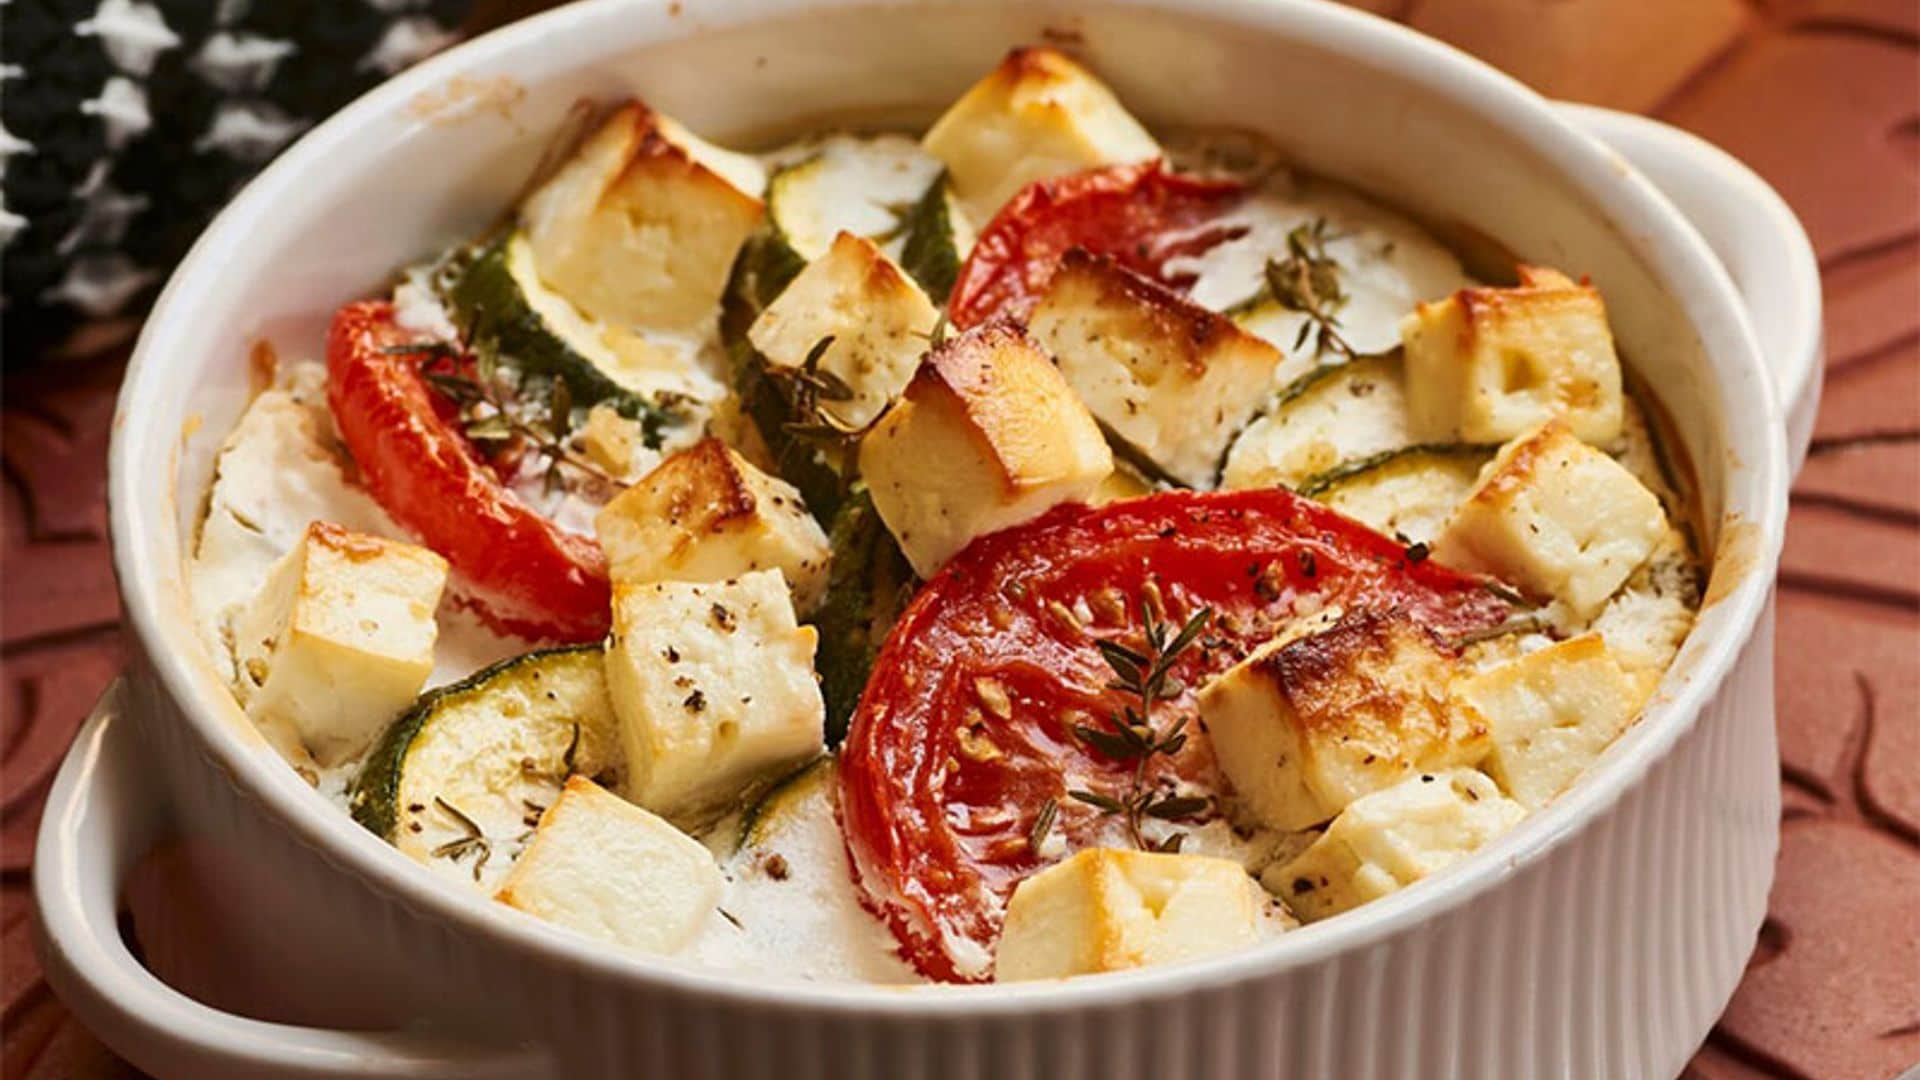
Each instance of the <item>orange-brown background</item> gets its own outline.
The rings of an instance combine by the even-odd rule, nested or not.
[[[1702,1078],[1794,1077],[1883,1080],[1920,1061],[1920,0],[1353,0],[1473,51],[1552,95],[1650,113],[1699,133],[1744,158],[1780,189],[1808,226],[1821,261],[1827,306],[1828,382],[1812,457],[1796,487],[1780,581],[1778,689],[1785,818],[1771,914],[1742,987],[1689,1072]],[[41,981],[28,944],[28,874],[40,800],[76,724],[122,660],[104,533],[104,459],[112,398],[130,325],[101,327],[94,339],[106,355],[89,364],[49,364],[6,380],[0,442],[5,504],[0,536],[0,644],[5,665],[0,734],[0,1077],[108,1076],[131,1072],[70,1018]]]

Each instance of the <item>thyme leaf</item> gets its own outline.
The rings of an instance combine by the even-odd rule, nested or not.
[[[1126,804],[1110,796],[1084,789],[1075,789],[1068,792],[1071,798],[1095,807],[1109,814],[1126,812]]]
[[[503,381],[497,351],[488,340],[471,349],[472,364],[462,367],[460,353],[443,343],[429,342],[388,347],[387,352],[428,356],[420,372],[423,382],[457,406],[462,433],[472,442],[487,447],[505,448],[519,442],[546,461],[545,484],[549,494],[565,489],[574,477],[585,476],[613,486],[620,482],[570,445],[573,432],[574,393],[566,377],[556,373],[549,378],[544,402],[529,410],[517,388]]]
[[[864,425],[852,425],[828,408],[826,404],[850,401],[856,396],[853,388],[834,373],[821,367],[821,362],[835,341],[835,336],[827,335],[815,342],[799,367],[768,366],[767,375],[780,385],[789,404],[792,418],[782,424],[782,430],[802,442],[809,443],[830,454],[845,454],[886,414],[884,408]]]
[[[1042,805],[1030,829],[1027,837],[1030,850],[1034,855],[1039,856],[1053,829],[1059,809],[1057,801],[1050,797]]]
[[[1332,350],[1350,360],[1359,355],[1341,334],[1338,313],[1349,299],[1340,282],[1338,263],[1326,253],[1325,244],[1333,238],[1325,218],[1315,218],[1312,222],[1295,227],[1287,236],[1287,254],[1282,258],[1267,260],[1264,273],[1267,289],[1279,304],[1306,317],[1293,343],[1293,351],[1299,352],[1310,344],[1316,359]]]
[[[1165,797],[1146,808],[1145,812],[1152,817],[1163,820],[1175,820],[1194,816],[1208,809],[1211,804],[1208,798],[1196,796]]]
[[[464,835],[437,846],[429,854],[436,858],[446,857],[458,862],[470,854],[479,854],[472,871],[475,882],[479,881],[483,870],[492,854],[491,843],[475,820],[436,794],[433,801],[436,807],[454,819],[464,831]]]
[[[1119,793],[1071,789],[1067,795],[1106,814],[1123,816],[1135,847],[1152,851],[1177,851],[1184,835],[1177,833],[1158,843],[1148,842],[1141,828],[1144,819],[1171,821],[1194,817],[1212,805],[1207,798],[1166,793],[1147,786],[1147,767],[1156,755],[1171,757],[1187,745],[1186,718],[1181,716],[1163,730],[1153,722],[1154,703],[1176,699],[1186,688],[1171,672],[1183,654],[1197,641],[1214,618],[1211,607],[1196,612],[1175,632],[1157,614],[1161,607],[1144,589],[1140,607],[1144,649],[1135,649],[1116,641],[1100,640],[1094,645],[1115,676],[1107,687],[1135,699],[1111,713],[1108,726],[1074,725],[1075,735],[1112,759],[1134,763],[1129,788]]]

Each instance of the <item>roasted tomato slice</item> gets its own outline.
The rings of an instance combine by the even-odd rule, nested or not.
[[[1327,509],[1280,489],[1206,493],[1172,492],[1091,509],[1073,505],[975,542],[923,588],[890,632],[853,718],[839,768],[840,809],[856,882],[916,968],[934,980],[975,981],[987,978],[1007,899],[1017,883],[1047,864],[1031,842],[1036,819],[1051,799],[1066,848],[1116,841],[1117,819],[1066,797],[1069,790],[1113,791],[1130,777],[1133,764],[1105,756],[1073,728],[1100,725],[1123,701],[1094,642],[1102,638],[1140,649],[1143,601],[1161,609],[1160,621],[1178,626],[1203,607],[1214,610],[1212,623],[1172,670],[1184,687],[1153,711],[1161,729],[1193,714],[1196,689],[1296,618],[1326,605],[1399,607],[1444,637],[1483,630],[1505,621],[1512,609],[1481,579],[1446,569]],[[1150,782],[1176,778],[1212,791],[1222,786],[1203,730],[1190,722],[1191,737],[1176,755],[1151,757]]]
[[[604,555],[593,539],[566,532],[511,493],[448,416],[445,400],[430,388],[421,371],[433,354],[405,350],[417,337],[397,325],[391,303],[371,301],[346,305],[334,317],[327,345],[329,405],[343,441],[361,472],[364,485],[392,518],[449,561],[461,596],[494,629],[522,637],[574,642],[595,640],[607,634],[610,618],[610,592]]]
[[[1160,161],[1099,168],[1033,183],[1014,196],[982,231],[960,271],[949,301],[949,319],[962,330],[1003,312],[1024,320],[1044,291],[1064,254],[1075,247],[1110,257],[1137,272],[1176,287],[1185,283],[1167,278],[1164,265],[1175,256],[1199,253],[1233,236],[1231,230],[1206,226],[1244,196],[1247,188],[1237,181],[1201,178],[1169,172]]]

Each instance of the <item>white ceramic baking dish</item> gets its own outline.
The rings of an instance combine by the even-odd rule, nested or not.
[[[233,202],[174,275],[140,339],[115,419],[110,488],[113,547],[136,661],[84,730],[52,791],[35,865],[41,954],[55,988],[91,1029],[141,1067],[161,1075],[1141,1078],[1665,1076],[1677,1072],[1723,1006],[1754,942],[1772,872],[1778,808],[1771,683],[1771,586],[1785,515],[1790,443],[1803,444],[1819,379],[1819,294],[1811,255],[1794,217],[1753,174],[1705,144],[1648,122],[1549,103],[1472,59],[1389,23],[1306,0],[1096,0],[907,4],[852,0],[591,0],[524,22],[449,52],[383,86],[298,142]],[[1085,55],[1150,124],[1240,124],[1272,135],[1301,161],[1436,222],[1470,226],[1524,257],[1590,274],[1607,296],[1624,352],[1671,414],[1698,474],[1714,567],[1706,608],[1647,715],[1573,791],[1474,858],[1399,894],[1235,956],[1060,984],[902,989],[772,983],[614,954],[436,879],[357,827],[281,763],[232,702],[192,629],[181,570],[214,449],[248,396],[248,347],[264,337],[287,356],[313,355],[332,307],[375,286],[392,266],[468,234],[507,203],[552,126],[574,99],[637,93],[716,139],[749,138],[848,113],[925,119],[1015,42],[1061,40]],[[299,1024],[240,1018],[176,993],[135,960],[116,928],[116,904],[130,868],[160,835],[178,835],[212,877],[206,902],[273,988],[248,1010]],[[1648,179],[1688,206],[1694,226]]]

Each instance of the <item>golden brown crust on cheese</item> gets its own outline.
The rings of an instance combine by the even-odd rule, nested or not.
[[[986,459],[994,465],[1003,489],[1011,493],[1059,479],[1049,472],[1030,474],[1021,470],[1021,465],[1043,464],[1051,455],[1020,453],[1017,448],[1058,437],[1054,421],[1069,422],[1068,413],[1085,415],[1085,408],[1060,376],[1049,357],[1017,321],[998,319],[942,342],[923,361],[904,394],[910,404],[932,396],[943,398],[967,418],[967,427]]]
[[[1056,79],[1079,71],[1079,64],[1052,46],[1022,46],[1011,49],[989,78],[1016,84],[1028,79]]]
[[[1511,499],[1514,493],[1527,487],[1543,468],[1551,466],[1555,452],[1565,445],[1564,441],[1573,438],[1568,426],[1562,419],[1556,418],[1544,423],[1530,435],[1514,442],[1503,448],[1484,475],[1484,480],[1470,495],[1467,502],[1501,506]]]
[[[1074,248],[1064,258],[1049,291],[1081,282],[1099,291],[1098,302],[1114,300],[1127,302],[1153,326],[1152,340],[1181,348],[1178,369],[1189,378],[1197,379],[1207,373],[1207,355],[1227,340],[1250,336],[1229,318],[1193,303],[1164,286],[1114,262],[1111,258]]]
[[[701,177],[733,195],[741,206],[759,209],[763,200],[739,189],[690,154],[687,148],[668,137],[660,114],[638,101],[632,101],[616,110],[603,129],[623,141],[623,167],[609,177],[600,194],[599,205],[604,206],[610,197],[633,179],[643,175]]]
[[[1349,612],[1323,632],[1303,636],[1260,659],[1259,664],[1289,701],[1303,732],[1342,733],[1356,741],[1379,743],[1382,753],[1395,753],[1406,732],[1422,728],[1440,734],[1453,729],[1447,688],[1451,659],[1429,633],[1399,611],[1361,610]]]
[[[1575,281],[1556,269],[1525,264],[1521,264],[1517,269],[1519,283],[1512,287],[1474,286],[1458,290],[1453,297],[1460,310],[1459,340],[1463,351],[1470,348],[1478,333],[1507,321],[1520,306],[1537,306],[1544,302],[1558,301],[1572,305],[1601,302],[1598,291],[1589,284]],[[1433,304],[1423,302],[1417,306],[1423,314]]]
[[[334,523],[316,519],[308,525],[307,538],[310,544],[336,552],[351,562],[365,562],[393,553],[396,545],[376,537],[354,532]]]
[[[732,453],[720,439],[710,437],[673,455],[656,468],[654,475],[662,479],[683,471],[692,478],[677,485],[667,508],[668,519],[675,524],[693,524],[710,532],[721,532],[732,523],[752,519],[757,511],[757,498],[735,463]]]

